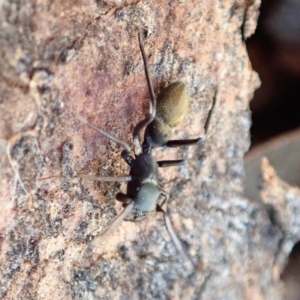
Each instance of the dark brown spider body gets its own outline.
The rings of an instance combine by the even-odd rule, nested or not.
[[[150,214],[156,210],[156,208],[160,194],[158,187],[158,165],[153,156],[149,154],[142,153],[136,157],[132,163],[130,171],[131,179],[127,185],[127,196],[131,198],[135,203],[131,213],[123,220],[128,221],[137,222],[142,220]]]
[[[118,177],[101,177],[85,175],[81,177],[99,181],[114,182],[127,182],[127,193],[118,193],[115,198],[123,204],[124,210],[115,219],[92,243],[96,244],[100,243],[124,220],[135,222],[140,221],[156,211],[163,213],[166,226],[172,240],[176,248],[189,263],[192,267],[192,262],[185,252],[180,241],[173,229],[169,218],[166,211],[162,207],[167,205],[168,195],[159,185],[158,180],[158,168],[162,167],[177,166],[182,164],[185,160],[172,160],[156,161],[151,152],[153,148],[162,146],[173,147],[181,147],[196,144],[203,139],[200,138],[187,140],[169,140],[173,130],[183,119],[187,112],[189,104],[189,95],[183,83],[179,82],[172,83],[166,88],[162,92],[159,96],[157,101],[154,93],[151,79],[149,74],[146,56],[143,46],[142,33],[139,31],[139,42],[145,68],[145,73],[151,100],[149,113],[147,117],[139,122],[134,128],[132,133],[134,148],[134,157],[131,156],[131,147],[125,142],[100,129],[80,116],[76,116],[81,122],[93,128],[99,133],[117,144],[124,149],[121,155],[130,167],[129,175]],[[215,97],[205,125],[205,133],[206,133],[213,108],[215,104]],[[141,145],[139,137],[141,132],[146,127],[143,144]]]

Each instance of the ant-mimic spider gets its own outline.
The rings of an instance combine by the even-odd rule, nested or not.
[[[121,154],[122,157],[130,167],[130,171],[128,176],[120,177],[100,177],[85,175],[81,175],[81,177],[104,182],[127,182],[127,193],[118,193],[115,198],[123,204],[123,210],[114,220],[93,242],[101,243],[123,220],[127,221],[136,222],[143,220],[155,211],[163,213],[165,224],[173,243],[177,250],[186,259],[192,262],[185,252],[181,243],[174,231],[167,213],[167,208],[168,194],[159,186],[158,179],[158,168],[162,167],[177,166],[182,164],[185,160],[170,160],[156,161],[151,152],[154,147],[179,147],[197,144],[203,142],[202,138],[183,140],[169,140],[173,130],[183,119],[188,109],[189,101],[189,95],[183,82],[176,82],[171,84],[163,90],[156,100],[152,83],[150,78],[146,56],[144,49],[142,33],[139,31],[138,35],[140,51],[141,51],[144,64],[145,73],[151,100],[149,115],[135,126],[132,133],[134,148],[134,157],[130,155],[132,149],[127,143],[112,136],[108,133],[100,129],[80,116],[76,116],[79,120],[124,149]],[[204,128],[206,134],[208,129],[213,109],[216,101],[216,97],[214,97],[212,106],[209,112]],[[141,146],[139,135],[145,127],[144,141]]]

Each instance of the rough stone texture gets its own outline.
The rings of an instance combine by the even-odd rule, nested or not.
[[[3,1],[0,13],[1,70],[0,95],[1,168],[0,215],[1,244],[0,299],[273,299],[281,299],[282,289],[279,276],[290,247],[282,248],[282,230],[272,220],[262,205],[246,199],[243,195],[243,156],[249,145],[250,114],[248,104],[258,83],[258,77],[251,69],[243,39],[253,33],[258,13],[259,1],[106,1],[21,1]],[[120,157],[120,149],[74,119],[73,112],[78,113],[112,134],[131,143],[131,131],[134,125],[146,115],[149,104],[149,97],[137,39],[137,28],[147,28],[150,34],[145,44],[154,85],[157,91],[169,82],[179,80],[186,84],[192,99],[188,115],[175,132],[176,138],[195,137],[203,134],[203,126],[214,96],[217,92],[217,102],[204,147],[191,147],[181,150],[167,149],[156,154],[158,159],[186,157],[187,163],[181,167],[161,170],[161,183],[170,194],[169,213],[175,229],[196,266],[194,272],[188,275],[167,234],[161,215],[155,215],[147,220],[137,224],[125,222],[103,244],[90,246],[95,230],[104,229],[121,208],[113,198],[120,188],[120,183],[96,183],[80,179],[77,173],[88,173],[109,176],[124,174],[129,170]]]
[[[268,160],[265,157],[262,161],[262,171],[261,194],[261,198],[270,216],[273,224],[277,226],[281,233],[281,237],[277,252],[273,258],[273,271],[277,274],[282,272],[282,268],[287,262],[287,257],[290,253],[293,247],[300,239],[300,233],[299,229],[300,225],[300,221],[299,217],[300,211],[300,189],[295,186],[291,186],[277,177],[276,172],[270,164]],[[289,258],[293,263],[293,265],[289,264],[282,274],[282,278],[286,284],[284,299],[299,299],[299,259],[295,255]]]
[[[261,162],[263,157],[267,158],[269,162],[276,171],[277,176],[282,180],[292,186],[300,186],[300,159],[299,155],[300,151],[300,128],[278,136],[265,142],[255,147],[252,147],[250,151],[248,151],[244,158],[245,162],[245,196],[257,201],[261,201],[261,192],[258,188],[258,183],[260,182],[261,174]]]

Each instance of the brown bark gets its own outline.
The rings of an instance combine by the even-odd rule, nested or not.
[[[1,100],[0,104],[1,152],[1,254],[1,299],[281,299],[281,285],[279,276],[288,252],[281,249],[283,233],[277,224],[272,223],[264,207],[245,198],[243,194],[243,156],[249,145],[250,114],[248,104],[258,83],[257,75],[251,69],[243,39],[252,34],[256,24],[259,2],[255,1],[173,1],[107,2],[103,1],[33,2],[27,1],[4,2],[1,14]],[[168,236],[162,218],[159,214],[139,223],[123,222],[105,243],[90,247],[94,229],[104,229],[120,209],[114,198],[120,188],[119,184],[89,182],[78,177],[79,172],[111,176],[127,173],[128,169],[120,156],[120,149],[74,119],[73,112],[80,114],[108,132],[130,143],[132,127],[148,113],[149,97],[137,40],[137,28],[147,28],[151,33],[145,43],[151,73],[156,91],[171,81],[180,80],[186,84],[192,99],[187,117],[174,133],[177,138],[197,137],[203,133],[203,126],[214,96],[217,92],[217,103],[205,143],[205,157],[201,147],[191,147],[181,150],[167,149],[158,153],[157,158],[187,158],[186,166],[161,170],[161,183],[170,194],[169,213],[176,231],[196,266],[195,271],[188,277],[183,271],[183,264]]]

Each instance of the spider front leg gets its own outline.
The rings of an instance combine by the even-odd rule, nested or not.
[[[117,138],[102,130],[92,123],[89,122],[84,118],[79,115],[75,115],[76,118],[81,122],[87,125],[95,130],[101,135],[114,142],[119,146],[123,148],[125,150],[123,150],[121,155],[124,160],[130,165],[132,164],[133,158],[129,155],[131,151],[131,147],[125,142]]]
[[[142,153],[142,149],[139,138],[139,133],[140,135],[141,130],[154,120],[154,119],[156,115],[156,107],[157,103],[152,83],[149,72],[148,64],[145,52],[144,50],[142,32],[140,31],[139,30],[138,35],[140,50],[141,52],[144,65],[145,74],[148,86],[149,93],[151,98],[149,115],[143,120],[138,123],[134,128],[132,133],[133,137],[135,155],[138,155]]]
[[[123,141],[114,137],[108,133],[100,129],[95,125],[94,124],[89,122],[85,119],[79,115],[75,115],[78,120],[83,123],[87,125],[95,130],[100,134],[105,137],[111,140],[124,149],[121,154],[122,158],[126,161],[127,164],[131,166],[133,159],[129,154],[131,151],[131,149],[129,145]],[[101,177],[93,175],[79,174],[79,177],[90,180],[105,182],[127,182],[131,180],[131,176],[109,177]]]

